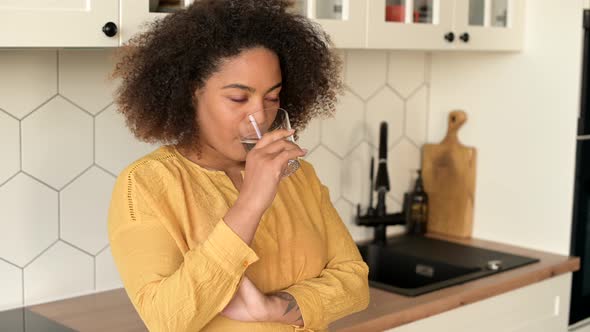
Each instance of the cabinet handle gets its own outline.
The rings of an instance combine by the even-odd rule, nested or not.
[[[470,35],[469,34],[465,32],[466,33],[461,34],[461,36],[459,37],[463,42],[467,43],[469,41],[470,37]]]
[[[453,42],[455,38],[455,36],[453,32],[448,32],[448,33],[444,35],[444,38],[449,42]]]
[[[110,37],[116,36],[118,29],[116,24],[112,22],[107,22],[102,28],[103,33],[107,36]]]

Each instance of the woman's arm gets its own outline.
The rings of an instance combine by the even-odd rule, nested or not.
[[[272,311],[270,313],[270,321],[283,323],[292,325],[303,326],[304,324],[303,318],[298,304],[294,297],[290,294],[285,292],[277,292],[269,295],[270,301],[274,303],[274,305],[270,307]]]
[[[201,243],[183,254],[170,233],[170,228],[165,226],[167,216],[160,212],[170,208],[160,194],[175,195],[182,200],[182,192],[170,193],[176,188],[165,188],[166,181],[159,172],[153,170],[139,176],[137,170],[120,176],[115,186],[109,213],[109,235],[113,256],[130,299],[149,330],[154,331],[198,331],[220,312],[232,298],[247,267],[258,260],[258,256],[238,234],[233,231],[223,219],[217,221],[208,237]],[[234,210],[234,217],[241,215]]]
[[[235,297],[226,309],[228,317],[240,320],[254,320],[276,322],[316,329],[323,329],[331,322],[354,312],[362,310],[367,307],[369,298],[368,287],[368,267],[363,261],[354,242],[335,209],[330,201],[328,189],[320,183],[311,166],[303,161],[303,170],[311,180],[309,184],[311,189],[320,202],[320,210],[323,218],[317,222],[324,222],[324,232],[326,238],[329,261],[318,277],[303,281],[279,292],[264,295],[245,277]],[[246,314],[249,312],[261,312],[257,316],[265,318],[254,319]]]
[[[369,302],[368,267],[362,259],[356,245],[330,200],[328,188],[320,183],[312,167],[308,166],[305,170],[311,173],[310,177],[317,185],[312,185],[319,193],[324,222],[329,261],[318,277],[302,281],[281,291],[294,297],[301,313],[305,328],[316,329],[326,328],[329,323],[355,312],[365,309]]]
[[[182,189],[177,172],[162,165],[157,160],[147,159],[128,167],[119,177],[116,184],[109,214],[109,235],[113,256],[129,297],[149,330],[166,331],[198,331],[225,308],[232,298],[247,267],[259,259],[248,245],[252,240],[261,216],[274,199],[282,170],[286,167],[288,160],[303,156],[306,152],[283,139],[294,132],[285,130],[277,130],[264,136],[247,155],[246,172],[239,198],[222,219],[217,221],[207,238],[192,249],[183,254],[170,233],[190,238],[191,234],[184,234],[179,223],[215,223],[210,220],[179,220],[187,216],[176,216],[176,209],[170,202],[184,202],[188,199]],[[173,227],[172,222],[166,218],[176,220]]]

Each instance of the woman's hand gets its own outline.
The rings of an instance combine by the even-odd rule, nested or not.
[[[293,130],[280,129],[271,132],[264,135],[247,155],[244,179],[238,200],[242,201],[246,200],[248,207],[258,212],[262,215],[271,204],[276,194],[278,185],[281,179],[281,176],[287,167],[288,161],[305,155],[307,151],[300,148],[295,144],[284,139],[293,134]]]
[[[250,244],[263,214],[271,204],[276,194],[282,173],[286,169],[288,160],[305,155],[307,151],[301,149],[295,144],[284,139],[294,132],[281,129],[264,135],[247,155],[245,173],[238,198],[223,218],[227,224],[246,244]]]
[[[284,292],[280,292],[269,295],[264,295],[245,275],[234,297],[222,311],[221,314],[231,319],[243,321],[277,322],[294,325],[303,326],[303,320],[297,303],[293,296]]]
[[[265,295],[245,276],[243,276],[241,283],[236,293],[233,298],[221,312],[222,315],[234,320],[247,321],[267,321],[270,319],[269,308],[272,305],[271,298]]]

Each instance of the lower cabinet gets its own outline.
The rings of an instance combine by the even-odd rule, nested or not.
[[[385,332],[408,332],[449,331],[458,332],[467,331],[490,332],[565,332],[568,328],[569,305],[570,301],[571,273],[567,273],[484,300],[392,329]]]

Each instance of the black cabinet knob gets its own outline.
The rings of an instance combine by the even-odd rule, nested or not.
[[[466,33],[461,34],[459,38],[464,42],[466,43],[468,42],[470,38],[469,34],[465,32]]]
[[[448,32],[448,33],[444,35],[444,38],[449,42],[453,42],[455,38],[455,36],[453,32]]]
[[[116,35],[118,30],[118,28],[116,24],[112,22],[107,22],[102,28],[103,33],[107,36],[110,37],[112,37]]]

